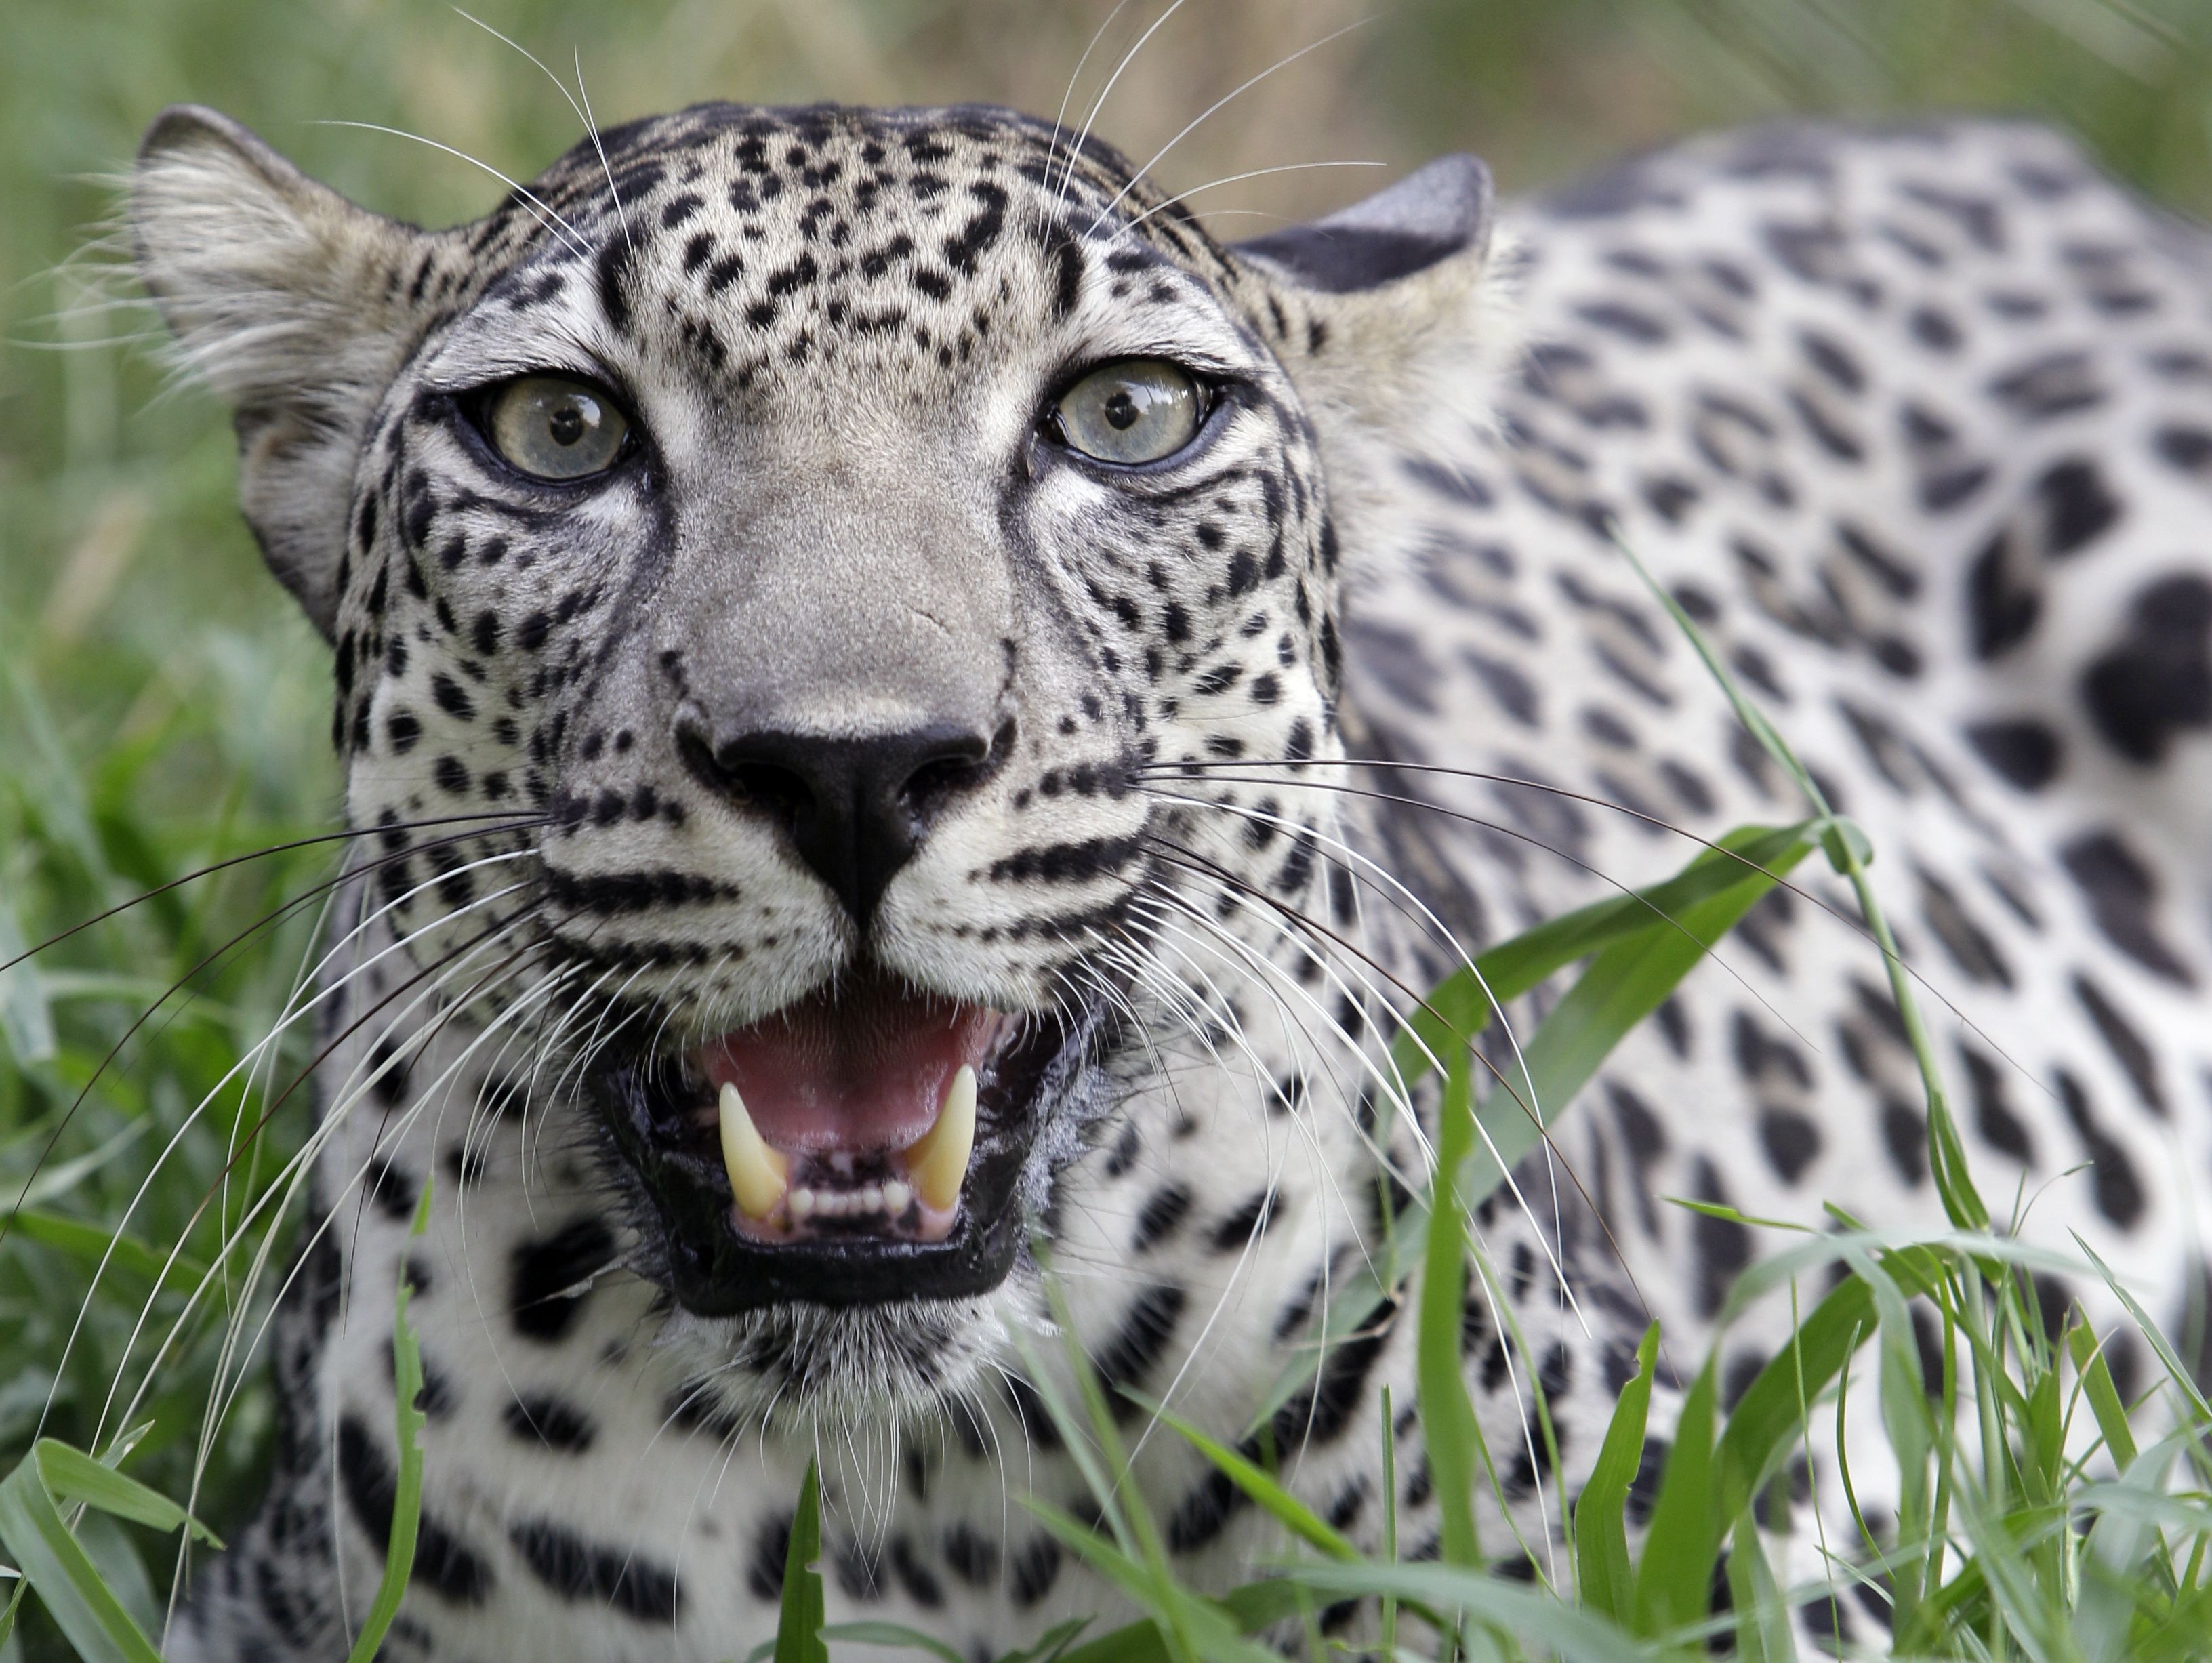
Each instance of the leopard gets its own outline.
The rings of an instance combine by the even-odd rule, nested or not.
[[[190,373],[234,412],[243,518],[328,648],[348,848],[295,1021],[313,1031],[316,1126],[279,1190],[301,1222],[257,1347],[283,1410],[260,1511],[191,1577],[167,1654],[270,1663],[343,1651],[384,1575],[412,1415],[421,1514],[386,1658],[727,1660],[774,1637],[803,1485],[816,1475],[828,1617],[903,1624],[980,1660],[1134,1607],[1070,1543],[1106,1515],[1097,1451],[1110,1437],[1177,1576],[1224,1589],[1281,1551],[1276,1522],[1160,1411],[1240,1448],[1347,1542],[1436,1558],[1443,1516],[1418,1410],[1419,1275],[1384,1269],[1391,1222],[1427,1182],[1440,1111],[1390,1060],[1428,986],[1542,919],[1663,877],[1733,827],[1802,820],[1800,788],[1719,689],[1678,616],[1793,743],[1832,811],[1861,829],[1930,1019],[1964,1156],[2024,1240],[2093,1247],[2203,1370],[2212,1126],[2212,246],[2032,121],[1963,117],[1883,125],[1792,120],[1676,142],[1582,181],[1501,201],[1477,159],[1448,156],[1328,215],[1232,242],[1097,135],[1001,109],[707,105],[594,132],[474,222],[425,230],[347,202],[225,115],[177,106],[145,137],[127,210],[137,268]],[[1471,1503],[1486,1557],[1563,1586],[1562,1523],[1655,1321],[1677,1381],[1711,1345],[1732,1401],[1787,1332],[1730,1303],[1765,1218],[1917,1229],[1943,1224],[1917,1048],[1841,878],[1815,860],[1773,889],[1619,1047],[1474,1210],[1460,1338],[1468,1399],[1497,1470]],[[1480,1049],[1499,1068],[1560,994],[1553,983],[1502,1007]],[[1818,1602],[1831,1639],[1879,1643],[1877,1599]],[[2141,1393],[2157,1366],[2137,1335],[2106,1324],[2118,1389]],[[2048,1311],[2117,1309],[2094,1277],[2037,1280]],[[1372,1616],[1351,1600],[1316,1614],[1330,1635]],[[1668,1454],[1656,1410],[1636,1494]],[[420,1387],[400,1400],[402,1309]]]

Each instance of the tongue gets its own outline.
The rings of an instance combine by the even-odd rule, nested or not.
[[[761,1023],[726,1035],[704,1047],[698,1059],[714,1090],[734,1083],[761,1138],[786,1153],[873,1153],[904,1148],[920,1138],[935,1120],[953,1074],[963,1065],[979,1067],[994,1030],[994,1013],[983,1007],[927,997],[880,981],[866,981],[798,1002]]]

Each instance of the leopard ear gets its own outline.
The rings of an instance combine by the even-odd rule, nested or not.
[[[1490,420],[1492,387],[1518,350],[1505,255],[1493,230],[1493,190],[1488,168],[1473,155],[1452,155],[1434,161],[1373,196],[1322,219],[1236,245],[1233,252],[1264,292],[1255,312],[1316,425],[1334,494],[1346,508],[1386,488],[1393,460],[1411,453],[1463,450],[1468,426]]]
[[[421,331],[420,305],[409,283],[441,239],[362,209],[303,174],[238,122],[204,108],[179,105],[161,112],[141,144],[128,210],[138,271],[176,338],[179,361],[233,407],[240,449],[240,506],[270,566],[326,638],[333,634],[358,450],[377,402]]]

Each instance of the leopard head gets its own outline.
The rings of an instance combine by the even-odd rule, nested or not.
[[[1365,527],[1423,434],[1476,409],[1500,333],[1491,307],[1487,176],[1470,159],[1445,160],[1332,218],[1228,247],[1107,147],[1001,109],[773,109],[712,104],[598,135],[474,223],[429,232],[365,211],[308,179],[235,123],[198,108],[167,112],[144,143],[131,214],[141,270],[193,369],[235,410],[244,509],[271,567],[334,648],[336,741],[376,907],[418,965],[481,1010],[514,1010],[574,1087],[553,1106],[597,1140],[609,1192],[678,1325],[734,1379],[871,1396],[941,1393],[994,1350],[1005,1299],[1102,1128],[1161,1097],[1160,1063],[1224,988],[1302,971],[1280,915],[1339,912],[1310,804],[1269,798],[1264,818],[1206,812],[1223,792],[1179,765],[1246,757],[1288,767],[1341,756],[1340,607]]]

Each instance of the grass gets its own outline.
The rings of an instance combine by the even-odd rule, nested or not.
[[[329,691],[322,651],[264,575],[235,517],[228,427],[198,393],[164,393],[132,312],[88,311],[81,254],[144,122],[169,100],[197,97],[245,116],[313,170],[383,210],[440,222],[485,206],[482,178],[375,136],[312,124],[326,114],[414,129],[522,172],[573,138],[573,115],[534,69],[432,0],[300,7],[268,0],[33,2],[11,15],[0,79],[0,957],[201,866],[328,832],[337,786],[321,739]],[[301,1058],[288,1050],[237,1076],[283,1007],[314,930],[313,905],[283,908],[330,870],[331,845],[305,845],[160,894],[0,977],[0,1463],[69,1517],[90,1474],[54,1450],[127,1451],[132,1480],[228,1532],[256,1495],[274,1428],[266,1381],[223,1351],[222,1243],[306,1128],[297,1093],[249,1140]],[[1528,186],[1695,125],[1788,111],[1881,112],[1955,104],[2027,109],[2067,121],[2116,172],[2185,209],[2212,210],[2212,4],[2187,0],[1563,0],[1541,7],[1450,0],[1195,0],[1102,112],[1101,129],[1140,156],[1280,51],[1375,11],[1370,24],[1260,85],[1162,164],[1176,185],[1291,162],[1374,159],[1401,166],[1453,146],[1482,151],[1509,188]],[[2201,1514],[2151,1478],[2202,1487],[2201,1455],[2118,1404],[2080,1335],[2043,1333],[2014,1253],[1954,1206],[1952,1232],[1917,1243],[1843,1233],[1796,1249],[1801,1276],[1833,1253],[1861,1303],[1808,1312],[1803,1355],[1873,1347],[1876,1402],[1820,1400],[1819,1415],[1874,1416],[1927,1483],[1883,1545],[1888,1588],[1930,1655],[2116,1656],[2211,1625]],[[998,98],[1050,111],[1105,4],[1005,0],[668,0],[623,9],[520,0],[483,14],[559,67],[574,45],[603,118],[703,97]],[[1398,1591],[1411,1644],[1435,1616],[1463,1611],[1468,1654],[1571,1638],[1524,1615],[1611,1625],[1635,1646],[1689,1603],[1688,1569],[1648,1570],[1586,1490],[1579,1606],[1444,1566],[1354,1563],[1304,1537],[1295,1586],[1325,1601],[1346,1577]],[[97,1481],[73,1539],[129,1620],[153,1630],[176,1548],[172,1514]],[[1578,915],[1523,938],[1497,974],[1549,972],[1601,961],[1657,976],[1673,944]],[[1336,200],[1359,176],[1315,170],[1256,179],[1205,199],[1231,235]],[[1529,1047],[1536,1101],[1553,1106],[1633,1001]],[[1256,1598],[1212,1617],[1154,1578],[1162,1634],[1194,1645],[1287,1608]],[[1916,1304],[1946,1338],[1945,1393],[1931,1404],[1903,1386]],[[1709,861],[1656,899],[1717,931],[1729,891]],[[1472,1144],[1532,1135],[1510,1099],[1462,1083]],[[1467,981],[1437,989],[1424,1042],[1438,1056],[1483,1007]],[[1472,1484],[1494,1481],[1439,1384],[1421,1405]],[[211,1265],[216,1297],[149,1374],[153,1340]],[[1713,1540],[1737,1542],[1741,1511],[1717,1455],[1704,1485]],[[36,1658],[64,1654],[34,1601],[10,1645]],[[1774,1391],[1809,1440],[1820,1371]],[[1729,1560],[1743,1612],[1773,1605],[1749,1552]],[[1434,1247],[1424,1235],[1425,1204],[1391,1244],[1394,1264]],[[1462,1201],[1492,1180],[1495,1157],[1479,1149],[1456,1176]],[[225,1411],[204,1463],[195,1455],[219,1385]],[[189,992],[141,1021],[161,990],[198,967]],[[213,1117],[184,1131],[189,1109],[228,1078]],[[1951,1170],[1946,1197],[1964,1203],[1972,1175]],[[1154,1575],[1111,1531],[1102,1545]],[[2081,1466],[2087,1439],[2118,1468]],[[1749,1398],[1714,1433],[1723,1450]]]

